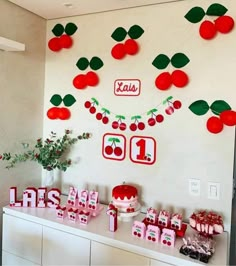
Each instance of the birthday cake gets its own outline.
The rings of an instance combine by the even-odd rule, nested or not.
[[[137,188],[131,185],[124,184],[116,186],[112,190],[112,202],[115,207],[121,212],[126,212],[128,213],[136,211],[136,210],[138,206],[138,193]]]

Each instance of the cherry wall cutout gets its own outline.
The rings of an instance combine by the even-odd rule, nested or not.
[[[223,130],[225,125],[228,126],[236,126],[236,112],[232,110],[231,109],[230,105],[226,102],[222,100],[218,100],[214,101],[210,106],[206,101],[202,100],[200,100],[193,102],[189,107],[189,108],[195,115],[202,116],[206,114],[210,109],[214,115],[209,117],[206,122],[206,127],[208,131],[214,134],[218,134],[219,133]]]
[[[137,54],[139,50],[139,45],[137,41],[135,40],[138,39],[144,32],[144,31],[141,27],[137,25],[133,25],[127,32],[124,28],[120,27],[116,28],[114,32],[113,32],[111,36],[115,41],[119,42],[119,43],[113,46],[111,50],[111,54],[113,58],[118,60],[123,59],[126,55],[130,55],[132,56]],[[125,41],[124,41],[126,37],[128,34],[129,38]],[[124,42],[122,43],[123,40]]]
[[[91,98],[91,100],[84,103],[85,108],[92,114],[94,114],[96,119],[104,124],[109,124],[110,121],[113,129],[118,129],[124,131],[129,128],[133,132],[138,130],[142,131],[148,126],[152,127],[157,124],[164,122],[164,116],[166,115],[171,116],[174,112],[182,107],[181,101],[177,100],[172,101],[174,97],[170,96],[164,100],[158,107],[164,108],[164,113],[159,112],[157,108],[153,108],[148,111],[142,115],[132,115],[129,122],[127,124],[125,115],[115,114],[106,108],[100,106],[99,102],[95,98]]]
[[[98,57],[91,57],[93,58],[89,61],[87,58],[83,57],[82,57],[77,61],[76,65],[80,70],[85,71],[89,66],[93,71],[89,71],[85,73],[81,74],[79,74],[75,77],[74,78],[72,82],[74,87],[77,89],[83,90],[84,89],[88,86],[93,87],[97,86],[99,82],[99,77],[95,71],[96,71],[102,67],[103,67],[103,61]]]
[[[179,68],[171,72],[164,71],[157,76],[155,80],[155,86],[160,90],[168,90],[173,85],[178,88],[182,88],[186,86],[188,84],[189,80],[188,76],[183,70],[179,70],[180,67],[181,68],[185,66],[189,63],[189,59],[185,54],[181,53],[176,53],[170,58],[166,55],[164,54],[160,54],[153,60],[152,65],[156,68],[160,70],[166,69],[165,68],[171,63],[172,67]]]
[[[55,94],[51,97],[50,101],[54,106],[55,107],[51,107],[47,112],[47,117],[52,120],[57,120],[55,119],[63,120],[67,120],[71,117],[71,113],[69,109],[67,107],[69,107],[73,105],[76,101],[76,100],[72,95],[68,94],[63,97],[63,99],[59,94]],[[62,102],[63,102],[66,107],[58,107]]]
[[[52,30],[52,34],[53,33],[55,37],[51,38],[48,42],[48,46],[50,50],[54,52],[58,52],[62,49],[64,48],[67,49],[71,48],[73,44],[73,40],[71,36],[77,31],[77,26],[73,23],[68,23],[64,29],[64,26],[61,24],[56,24]]]
[[[230,16],[224,14],[229,10],[227,8],[220,4],[216,3],[209,6],[206,12],[205,12],[203,8],[199,7],[194,7],[189,10],[185,16],[186,19],[190,22],[195,24],[201,22],[200,26],[199,27],[199,34],[202,38],[206,40],[210,40],[212,39],[216,36],[218,32],[224,34],[226,34],[230,32],[234,27],[234,19]],[[208,17],[206,20],[202,21],[205,16],[206,14]],[[212,19],[209,18],[212,17]],[[214,18],[217,17],[216,19]]]

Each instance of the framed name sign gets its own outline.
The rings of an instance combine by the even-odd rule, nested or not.
[[[114,94],[117,96],[136,96],[140,95],[141,89],[141,81],[138,79],[116,79],[114,83]]]

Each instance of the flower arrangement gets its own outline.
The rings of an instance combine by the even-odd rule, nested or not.
[[[64,159],[63,156],[70,146],[74,145],[77,141],[90,138],[90,133],[84,133],[76,137],[71,137],[72,131],[66,129],[64,134],[61,138],[57,138],[57,133],[51,132],[50,136],[44,140],[41,138],[37,140],[35,146],[31,149],[29,148],[29,144],[25,143],[22,144],[25,150],[25,151],[19,154],[12,154],[8,152],[3,153],[0,157],[1,160],[7,161],[10,163],[5,167],[8,169],[12,168],[18,163],[28,161],[35,161],[39,163],[42,167],[48,171],[52,171],[54,169],[58,169],[64,171],[71,165],[71,159]]]

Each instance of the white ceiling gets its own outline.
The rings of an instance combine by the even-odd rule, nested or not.
[[[80,15],[94,13],[107,11],[120,9],[132,7],[171,2],[184,1],[182,0],[7,0],[30,11],[46,19],[52,19]]]

